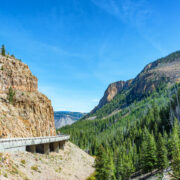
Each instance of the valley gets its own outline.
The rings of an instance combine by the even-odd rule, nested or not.
[[[167,1],[147,0],[30,0],[3,0],[0,5],[0,140],[0,180],[180,180],[180,43],[180,0]]]

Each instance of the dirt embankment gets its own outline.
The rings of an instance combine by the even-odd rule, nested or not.
[[[86,153],[73,144],[69,142],[67,142],[64,150],[62,150],[58,153],[50,153],[49,155],[39,154],[34,154],[26,152],[22,153],[6,153],[0,154],[0,180],[57,180],[84,180],[91,175],[94,171],[93,165],[94,163],[94,158],[90,156]]]

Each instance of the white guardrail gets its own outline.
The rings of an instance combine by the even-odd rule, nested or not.
[[[41,144],[49,143],[54,142],[59,142],[63,141],[68,140],[70,139],[70,135],[56,135],[58,136],[53,136],[39,137],[23,138],[10,138],[0,139],[0,150],[12,148],[24,146],[34,145]]]

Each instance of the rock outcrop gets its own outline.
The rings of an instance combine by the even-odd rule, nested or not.
[[[93,109],[91,113],[94,113],[95,112],[109,102],[119,93],[120,93],[124,90],[128,88],[131,84],[132,80],[127,80],[129,81],[118,81],[110,84],[106,90],[103,97],[102,98],[99,103],[98,106],[97,106]]]
[[[133,80],[132,85],[132,90],[131,92],[137,96],[141,96],[145,94],[150,93],[155,90],[156,90],[166,84],[172,84],[176,82],[179,82],[180,76],[180,51],[178,51],[176,52],[171,54],[164,58],[162,58],[158,60],[148,64],[137,77]]]
[[[55,127],[54,122],[54,116],[53,109],[51,105],[51,101],[44,95],[38,91],[38,82],[37,77],[33,76],[27,65],[21,62],[21,61],[9,56],[0,56],[0,138],[15,137],[26,137],[47,136],[51,136],[56,135]],[[11,96],[12,102],[10,102],[9,98],[10,94],[9,89],[11,88],[15,94]]]

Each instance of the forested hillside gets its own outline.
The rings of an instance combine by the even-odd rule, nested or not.
[[[158,168],[162,169],[168,166],[168,162],[173,158],[174,160],[172,164],[174,168],[175,176],[180,177],[179,171],[180,165],[180,141],[179,137],[180,131],[178,120],[180,116],[180,90],[177,85],[170,90],[162,92],[162,96],[158,98],[158,94],[155,93],[146,99],[134,104],[126,110],[126,114],[120,113],[103,120],[82,120],[69,127],[65,127],[60,131],[71,135],[71,139],[74,143],[79,145],[83,149],[90,152],[88,153],[98,156],[97,160],[97,175],[98,179],[106,179],[111,171],[113,171],[112,176],[117,179],[125,179],[132,175],[133,173],[138,171],[145,172],[151,171],[154,169]],[[170,93],[172,98],[162,98]],[[171,100],[167,105],[168,99],[172,99]],[[106,172],[103,176],[101,171]],[[173,97],[171,93],[174,93]]]
[[[180,85],[178,80],[180,76],[177,65],[180,61],[180,53],[178,52],[170,55],[151,64],[145,67],[143,71],[136,77],[131,88],[121,92],[115,96],[113,100],[105,105],[94,113],[93,116],[96,115],[96,119],[92,120],[81,120],[70,126],[64,126],[60,131],[71,135],[71,141],[76,144],[81,148],[93,155],[97,155],[96,162],[96,173],[95,175],[98,180],[121,179],[126,179],[133,175],[135,172],[142,173],[150,172],[157,170],[161,171],[171,165],[172,170],[172,176],[176,179],[180,179],[180,128],[179,124],[180,118]],[[113,111],[118,109],[117,113],[110,115]]]

